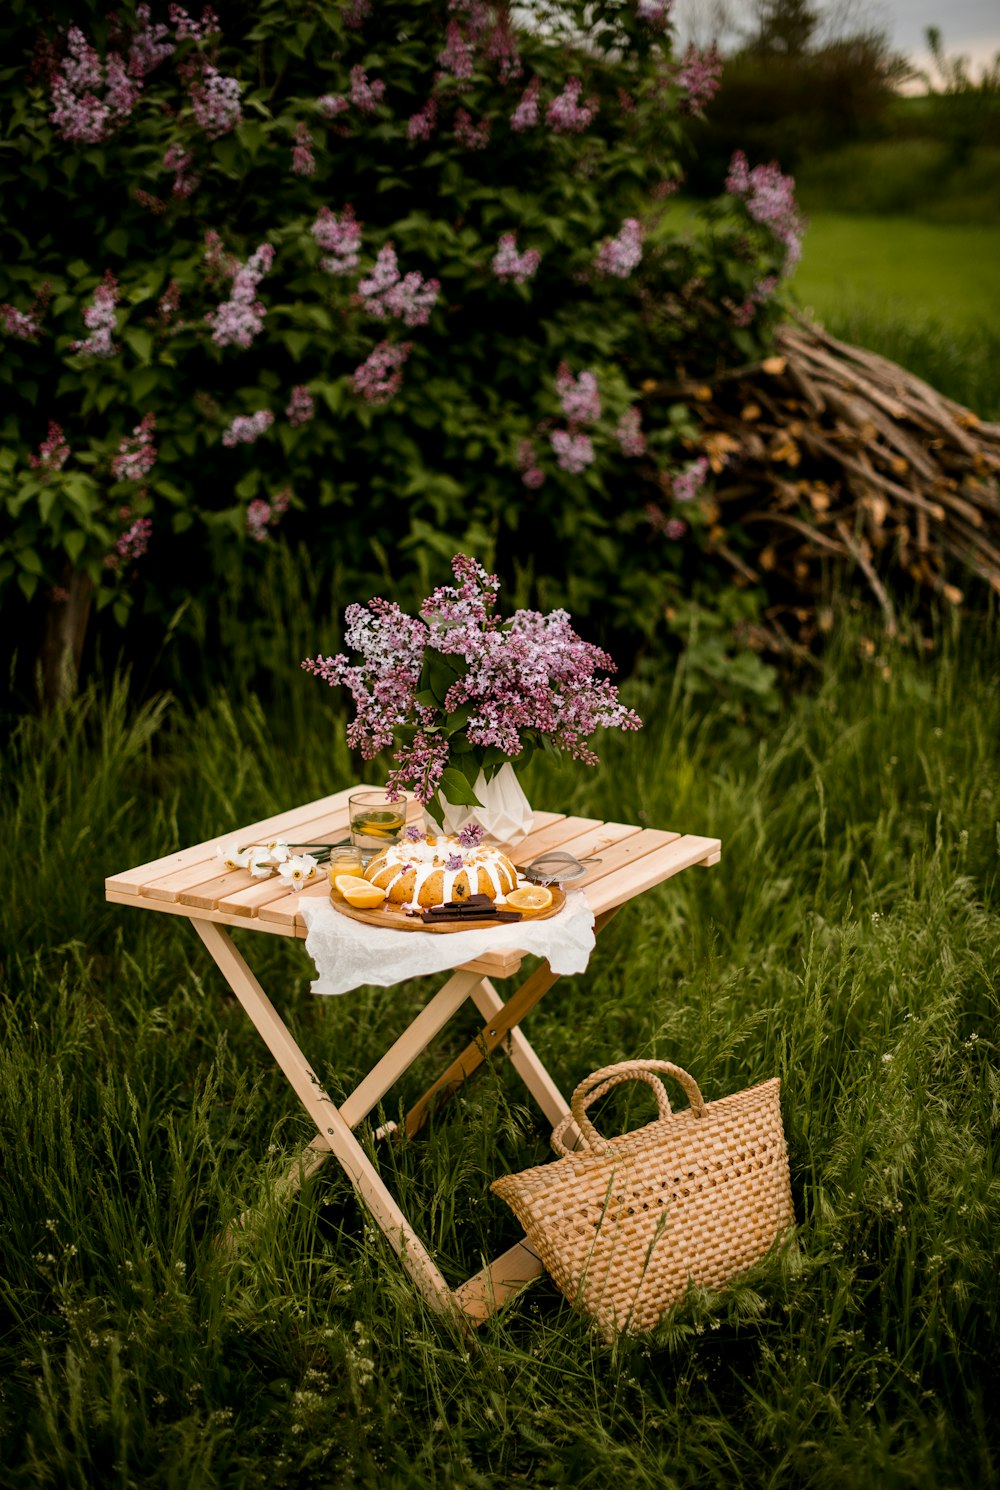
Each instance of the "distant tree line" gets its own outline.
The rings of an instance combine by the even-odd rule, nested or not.
[[[697,194],[714,192],[737,143],[753,161],[779,160],[784,170],[795,170],[807,157],[865,139],[916,133],[948,141],[959,155],[977,143],[1000,144],[1000,56],[976,79],[964,59],[947,56],[938,28],[928,30],[928,45],[934,60],[934,75],[918,74],[907,59],[894,51],[887,35],[874,27],[851,28],[849,8],[841,19],[804,0],[755,0],[748,25],[734,25],[724,5],[715,7],[714,24],[727,26],[738,39],[725,58],[720,89],[706,116],[691,130],[687,165],[688,185]],[[925,107],[901,110],[900,86],[909,80],[926,85]]]

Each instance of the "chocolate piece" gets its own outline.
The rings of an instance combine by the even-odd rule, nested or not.
[[[459,910],[447,910],[443,907],[426,910],[420,913],[420,918],[427,924],[455,923],[500,922],[504,923],[520,921],[522,918],[520,912],[499,910],[492,906],[474,907],[471,911]]]

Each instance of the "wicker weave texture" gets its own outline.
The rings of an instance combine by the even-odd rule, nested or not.
[[[573,1113],[590,1147],[548,1164],[495,1181],[490,1189],[508,1203],[526,1231],[527,1238],[568,1300],[595,1318],[606,1340],[622,1329],[636,1331],[651,1328],[691,1282],[717,1289],[761,1258],[783,1231],[795,1224],[777,1078],[706,1105],[689,1075],[668,1063],[650,1061],[605,1068],[587,1079],[573,1095]],[[587,1103],[625,1071],[646,1081],[654,1070],[682,1078],[692,1095],[692,1106],[614,1140],[601,1140],[585,1115]]]

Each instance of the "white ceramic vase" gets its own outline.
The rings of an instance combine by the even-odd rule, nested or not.
[[[448,836],[456,834],[473,818],[482,826],[487,837],[502,845],[513,847],[519,844],[531,830],[533,819],[532,810],[510,762],[505,762],[488,782],[481,771],[474,784],[473,789],[482,806],[478,807],[460,806],[443,801],[444,812],[443,829]],[[436,825],[427,820],[431,831],[436,831]]]

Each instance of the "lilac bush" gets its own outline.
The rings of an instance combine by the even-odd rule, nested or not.
[[[566,0],[544,28],[518,29],[516,10],[484,0],[313,0],[308,8],[200,8],[125,0],[111,16],[84,0],[65,29],[42,6],[20,5],[0,18],[5,70],[0,89],[18,150],[0,155],[0,218],[15,227],[0,263],[0,595],[41,604],[66,592],[69,574],[85,575],[100,608],[125,621],[141,574],[144,611],[165,620],[193,597],[203,617],[224,575],[238,571],[237,537],[264,555],[277,529],[362,594],[389,570],[407,599],[411,572],[428,589],[443,551],[473,550],[506,576],[518,571],[539,603],[566,603],[602,628],[656,629],[675,578],[672,557],[652,545],[647,502],[671,500],[671,478],[690,463],[694,424],[683,404],[649,396],[668,368],[681,362],[688,377],[766,348],[799,225],[785,178],[736,163],[712,220],[710,253],[669,235],[655,214],[680,175],[673,148],[684,118],[707,100],[717,68],[713,56],[673,56],[669,6],[640,0]],[[139,519],[154,522],[156,541],[117,569],[104,563]],[[62,430],[62,460],[33,465],[51,422]],[[698,532],[698,503],[688,502],[684,519]]]

